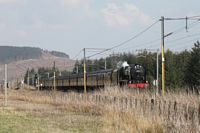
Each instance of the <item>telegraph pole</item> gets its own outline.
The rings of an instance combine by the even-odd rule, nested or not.
[[[5,106],[7,106],[7,64],[5,64],[5,86],[4,84],[5,90]]]
[[[53,68],[55,72],[56,65],[55,64],[55,60],[53,63]]]
[[[27,80],[27,84],[29,88],[29,82],[30,84],[29,79],[30,81],[29,74],[29,67],[28,69]]]
[[[162,40],[161,38],[161,44],[162,58],[162,94],[164,97],[165,91],[165,62],[164,47],[164,36],[165,38],[164,33],[164,18],[162,15],[161,20],[161,36]]]
[[[76,68],[76,72],[78,75],[79,71],[78,69],[79,69],[77,64]]]
[[[107,61],[105,56],[105,70],[107,70]]]
[[[157,49],[157,73],[156,71],[157,76],[156,87],[157,87],[156,90],[157,88],[156,92],[158,95],[159,85],[159,49]]]
[[[54,79],[53,83],[54,87],[54,92],[56,90],[56,86],[55,79],[56,75],[55,77],[55,71],[54,74]]]
[[[86,95],[86,49],[84,47],[83,51],[84,49],[84,92]]]
[[[40,89],[40,77],[38,72],[38,92]]]
[[[172,34],[174,33],[172,32],[166,35],[164,35],[164,20],[185,20],[186,22],[186,26],[185,28],[187,33],[188,31],[188,21],[189,19],[194,20],[200,21],[199,20],[200,16],[195,16],[183,18],[165,18],[162,16],[160,20],[161,22],[161,33],[162,31],[161,35],[162,39],[161,45],[162,53],[162,93],[164,96],[165,90],[165,62],[164,47],[164,38],[171,35]]]

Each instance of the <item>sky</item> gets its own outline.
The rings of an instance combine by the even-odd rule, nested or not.
[[[154,23],[158,22],[146,32],[140,36],[127,43],[100,56],[105,56],[111,53],[126,52],[130,52],[142,49],[155,49],[160,48],[160,44],[161,32],[161,25],[159,19],[163,16],[167,18],[176,18],[190,16],[196,16],[200,15],[200,0],[98,0],[100,1],[94,0],[0,0],[0,46],[25,46],[38,47],[47,50],[55,50],[67,53],[72,58],[82,58],[82,53],[76,57],[80,50],[84,48],[109,48],[117,45],[133,37],[140,32]],[[165,21],[165,35],[171,32],[175,32],[170,36],[166,37],[165,42],[166,49],[177,51],[185,49],[190,49],[195,41],[199,40],[200,36],[200,22],[196,20],[188,20],[188,31],[183,28],[187,25],[185,20],[178,21]],[[94,54],[93,52],[88,50],[86,53],[87,56]]]

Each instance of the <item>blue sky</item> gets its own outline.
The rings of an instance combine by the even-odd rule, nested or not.
[[[161,16],[170,17],[183,17],[200,15],[199,0],[154,0],[95,0],[0,0],[0,45],[23,46],[39,47],[43,49],[61,51],[66,53],[73,57],[84,47],[89,48],[109,48],[122,42],[128,39],[144,29],[160,18]],[[189,21],[189,33],[184,30],[167,38],[166,39],[166,49],[168,48],[175,51],[179,51],[186,48],[190,48],[193,43],[200,38],[198,35],[200,26],[199,22],[193,23],[196,21]],[[160,22],[159,22],[142,36],[110,52],[124,52],[133,51],[138,49],[151,48],[160,48],[160,41],[151,44],[145,43],[160,38]],[[167,21],[165,24],[166,34],[186,25],[184,21]],[[184,37],[187,36],[189,37],[179,41],[172,41]],[[89,55],[93,53],[86,53]]]

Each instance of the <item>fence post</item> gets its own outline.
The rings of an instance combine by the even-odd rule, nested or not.
[[[104,96],[104,100],[103,101],[105,105],[107,102],[107,96]]]
[[[144,117],[146,114],[146,108],[148,108],[147,105],[147,100],[146,98],[143,102],[143,111]]]
[[[171,118],[171,101],[169,101],[168,104],[168,119],[170,122]]]
[[[163,105],[163,114],[164,116],[167,115],[167,110],[168,112],[166,104],[167,103],[165,99],[163,102],[164,102]]]
[[[129,105],[130,103],[129,107],[130,105],[130,109],[132,109],[132,96],[129,100]]]
[[[123,98],[124,97],[120,98],[120,106],[122,109],[123,111],[123,106],[124,108],[123,103]]]
[[[198,123],[200,126],[200,105],[199,103],[198,112]]]
[[[188,119],[188,104],[189,103],[185,104],[184,109],[184,114],[185,120],[187,123]]]
[[[114,102],[113,100],[115,106],[116,102],[116,97],[114,97]]]
[[[160,99],[158,105],[159,103],[159,116],[163,115],[162,114],[162,113],[161,100],[160,102]]]
[[[120,108],[120,99],[121,98],[117,97],[117,108]]]
[[[135,109],[137,109],[137,103],[138,105],[137,101],[137,98],[135,98]]]
[[[144,102],[143,99],[140,99],[140,103],[141,111],[139,111],[143,113],[142,115],[144,115]]]
[[[157,113],[159,109],[158,108],[158,100],[156,99],[154,99],[154,118],[157,117],[158,114]]]
[[[97,100],[98,102],[97,95],[95,95],[95,96],[95,103],[98,104],[98,103]]]
[[[155,116],[153,115],[155,115],[154,111],[155,113],[154,104],[154,99],[151,99],[150,109],[151,115]]]
[[[177,102],[175,100],[174,105],[174,117],[173,115],[174,118],[172,119],[176,120],[177,116]]]
[[[194,125],[195,123],[195,108],[193,106],[191,110],[192,114],[192,118],[191,116],[192,120],[192,124]]]

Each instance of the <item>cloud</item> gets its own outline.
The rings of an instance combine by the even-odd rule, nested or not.
[[[14,4],[24,2],[24,0],[0,0],[0,4]]]
[[[5,30],[7,26],[5,23],[0,22],[0,32]]]
[[[34,31],[52,31],[56,32],[59,31],[64,31],[69,30],[69,27],[67,25],[53,24],[47,23],[38,18],[34,18],[33,23],[27,27],[29,27],[29,30]]]
[[[132,24],[138,23],[144,25],[146,25],[150,23],[151,22],[151,18],[147,15],[142,12],[139,8],[132,4],[125,4],[121,6],[116,5],[118,4],[113,3],[109,3],[106,8],[102,9],[102,11],[101,12],[105,21],[107,26],[112,27],[126,27]]]
[[[61,0],[61,4],[67,8],[72,9],[78,9],[82,8],[83,9],[87,9],[87,11],[90,7],[90,0]]]
[[[17,0],[0,0],[0,3],[8,3],[12,2],[13,4],[13,2],[17,2]]]
[[[18,36],[23,37],[27,37],[28,34],[27,31],[21,30],[17,30],[16,33]]]
[[[95,18],[96,14],[94,9],[92,9],[91,2],[91,0],[60,0],[62,8],[63,6],[65,10],[76,11],[80,12],[79,15],[80,15],[79,18],[81,19],[85,19],[85,17],[90,18]]]

